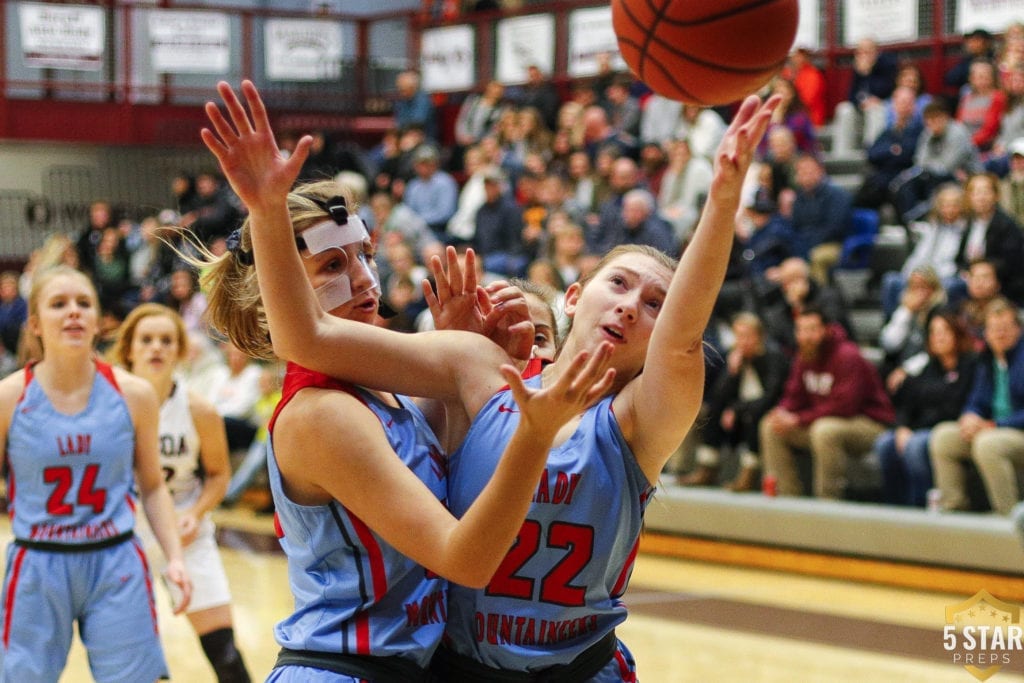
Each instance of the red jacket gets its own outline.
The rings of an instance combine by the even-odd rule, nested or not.
[[[798,415],[800,426],[806,427],[819,418],[827,416],[850,417],[862,415],[886,425],[894,423],[895,411],[876,368],[862,356],[857,345],[848,339],[842,326],[831,323],[817,358],[807,361],[796,355],[779,406]]]

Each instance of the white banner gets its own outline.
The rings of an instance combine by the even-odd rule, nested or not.
[[[857,42],[863,38],[870,38],[880,44],[912,41],[918,39],[918,0],[846,0],[843,4],[845,24],[844,45],[855,46]]]
[[[151,58],[154,71],[161,73],[200,73],[223,74],[229,71],[230,52],[229,17],[220,12],[201,11],[151,10],[148,16],[148,22]]]
[[[957,4],[957,13],[956,24],[958,32],[964,34],[976,29],[985,29],[993,33],[1001,33],[1012,23],[1024,21],[1024,4],[1019,0],[960,0]]]
[[[819,26],[820,8],[820,0],[799,0],[799,17],[796,37],[793,46],[816,50],[821,47],[821,42]]]
[[[617,71],[626,71],[627,67],[621,55],[611,21],[611,7],[607,6],[575,10],[569,14],[568,64],[566,69],[571,77],[582,77],[597,74],[599,66],[597,58],[603,53],[610,53],[612,57],[612,68]]]
[[[540,14],[504,19],[498,22],[497,33],[497,59],[496,78],[506,84],[517,84],[527,81],[527,66],[536,65],[544,74],[549,75],[553,72],[554,60],[554,17],[550,14]]]
[[[105,26],[104,10],[99,7],[26,3],[20,3],[18,7],[21,43],[24,61],[27,66],[38,68],[58,68],[85,71],[101,70],[104,54]]]
[[[342,25],[337,22],[321,20],[268,19],[264,24],[265,50],[265,67],[267,78],[273,80],[310,81],[337,80],[341,76],[342,42]]]
[[[475,62],[475,32],[472,26],[458,25],[424,30],[421,37],[420,67],[422,76],[422,88],[428,92],[439,92],[471,89],[476,85]]]

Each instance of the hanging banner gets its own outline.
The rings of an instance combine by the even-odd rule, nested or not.
[[[422,88],[428,92],[467,90],[476,86],[475,64],[475,32],[472,26],[458,25],[424,30],[421,37],[420,69],[422,76]]]
[[[104,54],[105,24],[104,10],[99,7],[29,3],[20,3],[18,7],[18,14],[22,52],[25,65],[34,68],[57,68],[82,71],[96,71],[102,68]]]
[[[203,11],[151,10],[148,16],[148,23],[151,59],[154,70],[159,73],[199,73],[222,74],[228,72],[230,61],[229,17],[224,13]]]
[[[870,38],[879,44],[906,42],[915,41],[918,37],[918,0],[845,0],[843,4],[845,25],[844,44],[848,46],[855,46],[858,41],[864,38]]]
[[[554,17],[550,14],[539,14],[505,19],[498,22],[497,33],[497,61],[496,78],[506,84],[517,84],[527,81],[527,67],[534,64],[546,75],[552,75],[554,64]]]
[[[799,0],[799,17],[796,37],[794,43],[794,47],[801,47],[812,51],[820,48],[821,44],[819,20],[820,14],[820,0]]]
[[[569,13],[568,63],[567,70],[570,77],[584,77],[599,73],[599,57],[603,54],[610,54],[612,69],[618,71],[628,70],[619,50],[616,36],[612,27],[610,6],[579,9]]]
[[[985,29],[993,33],[1002,33],[1010,24],[1024,20],[1024,9],[1020,0],[959,0],[957,4],[957,15],[956,19],[957,31],[964,34],[976,29]]]
[[[342,25],[337,22],[320,20],[269,19],[264,23],[265,51],[265,67],[267,78],[271,80],[310,81],[340,80],[342,69]]]

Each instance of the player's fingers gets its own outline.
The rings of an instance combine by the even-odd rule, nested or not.
[[[252,127],[247,113],[241,102],[230,85],[223,81],[218,84],[217,88],[231,117],[231,119],[240,135],[252,132]]]
[[[584,393],[597,381],[602,377],[610,365],[612,345],[606,342],[601,344],[579,371],[577,376],[574,381],[575,387],[579,392]]]
[[[200,136],[206,146],[220,161],[224,155],[228,154],[228,149],[212,131],[204,127],[200,132]]]
[[[498,369],[508,385],[518,406],[522,409],[529,400],[530,393],[523,381],[517,369],[513,365],[504,364]]]
[[[217,134],[224,143],[228,144],[236,140],[238,136],[232,126],[224,117],[218,106],[212,102],[207,102],[204,108],[209,120]]]
[[[430,267],[432,274],[434,275],[436,294],[440,301],[448,301],[451,297],[451,291],[447,275],[440,257],[436,255],[431,258]]]
[[[457,294],[462,294],[465,290],[463,273],[459,262],[457,253],[454,247],[449,246],[446,250],[448,279],[451,291]]]
[[[476,255],[474,249],[470,248],[466,250],[465,259],[465,268],[459,270],[464,280],[464,291],[475,291],[479,284],[478,279],[478,274],[476,266]]]
[[[588,407],[605,395],[612,386],[616,375],[616,370],[613,368],[607,368],[603,376],[589,387],[584,396],[584,404]]]
[[[270,132],[269,118],[265,107],[261,97],[255,85],[249,79],[242,80],[241,89],[252,117],[252,123],[256,131],[261,132]]]
[[[312,137],[307,135],[302,137],[298,142],[294,150],[286,162],[286,167],[290,173],[297,177],[310,152],[313,140]]]
[[[431,313],[436,321],[441,313],[441,309],[440,304],[432,286],[428,279],[423,279],[421,282],[421,288],[426,302]]]

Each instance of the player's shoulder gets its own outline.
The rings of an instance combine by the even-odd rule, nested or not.
[[[187,393],[188,401],[188,408],[190,413],[194,419],[209,419],[221,417],[213,403],[206,396],[194,389],[189,389]]]
[[[308,434],[316,434],[323,438],[357,429],[373,416],[372,412],[363,400],[348,391],[315,387],[307,387],[297,392],[281,410],[277,418],[275,431],[280,434],[296,428]]]
[[[149,382],[137,376],[122,368],[116,366],[112,368],[113,377],[121,393],[129,404],[155,409],[159,404],[154,390]]]
[[[13,405],[21,396],[25,386],[26,378],[26,370],[20,369],[0,380],[0,406]]]

